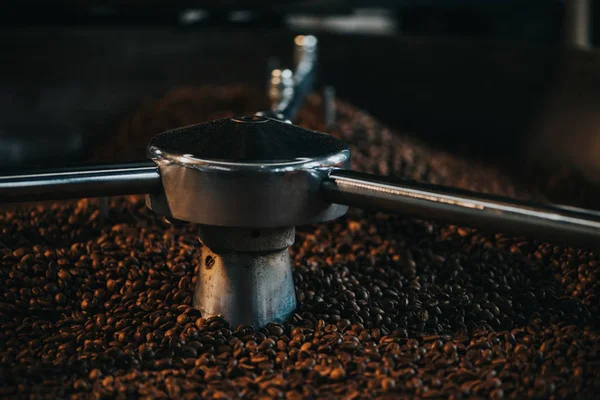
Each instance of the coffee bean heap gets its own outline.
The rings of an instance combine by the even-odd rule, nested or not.
[[[599,278],[599,256],[590,251],[412,219],[352,209],[348,216],[329,223],[298,228],[296,242],[291,250],[299,307],[289,321],[257,329],[247,326],[232,327],[220,318],[203,318],[191,305],[200,245],[196,225],[173,226],[149,211],[139,197],[111,198],[109,216],[103,217],[94,201],[83,200],[64,204],[41,205],[0,213],[0,392],[1,398],[216,398],[220,399],[421,398],[510,398],[592,398],[600,389]],[[339,124],[331,130],[353,145],[354,168],[523,197],[531,195],[513,185],[496,170],[466,162],[395,135],[366,114],[339,101]],[[212,112],[200,115],[195,112],[211,102],[210,89],[186,90],[170,108],[169,97],[143,106],[124,126],[131,128],[129,139],[140,138],[140,147],[156,131],[212,118]],[[312,97],[298,120],[306,127],[325,131],[320,120],[319,97]],[[251,102],[232,96],[231,114],[246,113]],[[177,114],[174,108],[194,110],[193,115]],[[158,111],[155,127],[147,129]],[[163,126],[158,121],[167,121],[174,126]],[[193,104],[183,108],[185,98]],[[242,93],[211,89],[220,93]]]

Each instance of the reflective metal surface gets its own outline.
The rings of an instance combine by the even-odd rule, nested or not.
[[[284,121],[286,118],[283,113],[292,100],[294,95],[294,79],[293,72],[288,69],[280,70],[282,69],[272,69],[270,79],[268,93],[268,97],[271,102],[271,116]]]
[[[317,59],[317,47],[318,42],[317,38],[311,35],[297,35],[294,40],[294,70],[284,69],[272,69],[270,79],[268,86],[268,96],[271,101],[271,110],[257,113],[257,115],[270,117],[284,121],[293,121],[297,111],[305,97],[312,88],[314,82]]]
[[[296,300],[290,258],[287,248],[294,243],[294,228],[262,230],[206,227],[200,228],[200,236],[203,243],[199,272],[193,302],[194,306],[200,310],[204,317],[222,315],[231,325],[250,324],[258,328],[270,322],[283,322],[292,314],[296,307]]]
[[[151,140],[148,149],[149,157],[155,161],[159,167],[162,183],[162,191],[147,197],[147,205],[156,212],[175,219],[217,226],[261,228],[285,227],[331,220],[344,214],[348,207],[329,203],[320,196],[321,183],[324,169],[348,167],[350,154],[346,145],[340,140],[329,135],[303,129],[280,121],[255,116],[238,119],[224,119],[165,132]]]
[[[567,243],[600,249],[600,213],[581,209],[523,202],[511,199],[403,180],[394,179],[346,170],[332,170],[323,184],[323,192],[326,199],[332,202],[390,212],[413,215],[421,218],[438,220],[446,222],[521,236],[530,236],[559,243]]]
[[[154,193],[160,189],[160,179],[157,167],[151,162],[144,162],[119,165],[112,164],[108,165],[84,166],[27,173],[22,173],[0,177],[0,202],[20,202],[40,200],[54,200],[84,197],[98,197],[118,195]]]

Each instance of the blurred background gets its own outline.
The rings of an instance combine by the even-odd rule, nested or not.
[[[396,130],[464,156],[504,163],[518,173],[522,165],[538,164],[574,168],[592,182],[600,179],[600,74],[600,56],[595,49],[600,40],[599,9],[592,0],[554,1],[465,0],[273,1],[114,0],[32,1],[4,1],[0,15],[0,168],[9,169],[33,166],[55,166],[81,162],[91,149],[105,144],[120,115],[136,107],[141,99],[157,96],[175,86],[241,83],[263,88],[275,56],[281,65],[292,65],[291,43],[296,34],[312,33],[319,38],[318,90],[327,84],[334,87],[338,96],[366,110]]]

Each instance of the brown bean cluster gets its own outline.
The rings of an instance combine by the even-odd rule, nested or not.
[[[589,251],[384,214],[352,210],[347,217],[329,223],[299,228],[291,251],[299,307],[289,322],[254,330],[251,326],[232,327],[220,318],[205,319],[191,305],[200,245],[194,225],[172,226],[148,210],[140,197],[112,198],[106,218],[92,200],[42,205],[0,212],[0,398],[148,398],[287,399],[450,398],[454,399],[593,398],[600,389],[599,256]],[[365,171],[403,176],[456,186],[523,197],[531,196],[495,169],[461,160],[392,133],[365,113],[339,101],[339,122],[332,132],[352,144],[355,168]],[[245,91],[234,88],[186,89],[144,105],[120,127],[142,147],[148,136],[168,128],[214,118],[210,100],[229,94],[229,115],[250,112],[253,103]],[[298,122],[310,128],[322,130],[319,97],[313,95]]]

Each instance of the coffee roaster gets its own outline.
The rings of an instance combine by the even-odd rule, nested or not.
[[[593,372],[582,366],[585,357],[573,358],[574,376],[511,385],[511,373],[478,377],[467,391],[455,374],[444,384],[396,374],[404,364],[418,363],[419,349],[427,343],[449,364],[491,358],[491,350],[502,341],[506,357],[535,354],[540,329],[559,331],[570,323],[587,344],[596,330],[597,292],[595,251],[600,235],[600,217],[594,207],[597,160],[593,157],[596,95],[592,25],[593,15],[587,4],[530,4],[521,25],[536,28],[534,36],[475,23],[476,15],[500,25],[515,12],[501,1],[487,6],[376,4],[386,10],[356,11],[360,4],[291,1],[272,5],[258,2],[202,5],[123,2],[69,5],[58,17],[50,6],[30,3],[35,11],[27,22],[17,8],[3,38],[7,60],[4,64],[3,172],[0,178],[0,200],[21,211],[23,202],[41,202],[29,218],[5,211],[3,238],[6,287],[1,317],[28,332],[51,309],[59,322],[58,335],[68,343],[72,329],[61,315],[71,315],[73,325],[86,327],[72,345],[50,353],[42,367],[57,357],[86,365],[86,376],[72,381],[71,392],[115,393],[121,390],[98,378],[119,370],[118,359],[138,372],[178,365],[174,377],[182,377],[186,366],[202,373],[200,383],[188,390],[172,382],[147,396],[175,396],[182,391],[206,396],[285,395],[278,387],[222,389],[212,376],[269,376],[296,368],[315,378],[310,390],[280,385],[309,397],[320,395],[319,382],[341,396],[359,396],[370,380],[379,395],[407,392],[432,399],[445,393],[558,396],[592,392]],[[205,92],[216,98],[229,96],[227,85],[242,83],[254,91],[242,114],[180,127],[175,124]],[[137,206],[137,200],[108,201],[109,196],[145,195],[152,221],[162,221],[182,239],[147,250],[156,237],[144,237],[144,245],[118,235],[157,225],[131,212],[136,222],[111,223],[111,213]],[[440,160],[454,152],[464,165],[496,165],[520,191],[484,190],[469,180],[453,181]],[[155,124],[169,108],[168,129],[157,135],[114,134],[114,123],[142,100],[153,110],[130,119]],[[67,224],[42,222],[61,212],[51,201],[99,197],[98,212],[88,217],[92,228],[79,228],[77,216],[89,212],[77,206]],[[337,226],[339,217],[360,240],[338,243],[332,257],[319,259],[320,226]],[[29,353],[16,352],[18,331],[6,331],[3,363],[29,364]],[[361,107],[411,139],[406,147],[370,117],[357,115],[335,96]],[[347,393],[338,383],[372,368],[376,371]],[[108,348],[114,360],[108,368],[91,345]],[[25,276],[41,274],[45,264],[48,269],[42,290]],[[102,163],[90,163],[100,148],[116,148]],[[205,357],[215,352],[221,360],[238,360],[224,369]],[[5,392],[12,394],[27,372],[19,370]],[[273,351],[254,354],[242,337]],[[306,115],[318,105],[319,133]],[[560,283],[530,281],[553,272]],[[176,229],[197,235],[195,248]],[[381,240],[388,246],[382,259],[374,249]],[[316,226],[317,233],[297,232],[295,227]],[[414,161],[420,145],[426,148],[424,161]],[[348,268],[367,271],[348,279]],[[151,103],[167,90],[170,100]],[[325,345],[318,338],[340,332]],[[310,276],[316,271],[323,279],[315,284]],[[393,357],[393,367],[376,365]],[[519,347],[522,336],[534,347]],[[34,352],[50,348],[45,340]],[[100,285],[85,276],[101,276]],[[173,96],[172,87],[188,88]],[[367,262],[364,246],[373,248]],[[374,217],[391,222],[364,222]],[[365,228],[372,238],[355,233]],[[550,190],[563,184],[570,190]]]

